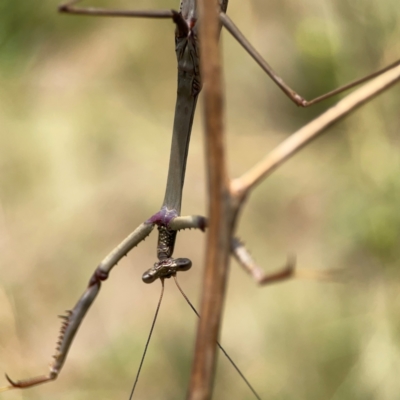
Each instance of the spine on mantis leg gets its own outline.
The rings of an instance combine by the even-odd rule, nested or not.
[[[63,320],[58,340],[53,362],[50,366],[50,372],[46,375],[41,375],[36,377],[15,381],[6,376],[10,386],[0,388],[0,392],[16,388],[27,388],[56,379],[60,372],[66,360],[67,355],[76,334],[87,312],[97,296],[100,290],[101,282],[107,279],[113,267],[131,250],[147,237],[155,226],[153,224],[143,223],[106,256],[93,273],[91,278],[85,291],[72,310],[66,311],[66,315],[60,316]]]

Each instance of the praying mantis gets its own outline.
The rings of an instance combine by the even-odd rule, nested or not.
[[[199,227],[203,223],[201,219],[183,219],[175,218],[180,212],[180,206],[181,192],[183,184],[183,180],[185,165],[181,163],[177,166],[181,168],[180,177],[178,180],[177,178],[179,189],[176,181],[171,183],[171,179],[176,177],[174,173],[171,178],[168,179],[167,188],[165,199],[163,206],[170,207],[178,212],[171,217],[168,214],[162,207],[161,215],[157,214],[149,220],[152,224],[158,223],[162,228],[166,228],[167,225],[173,228],[188,227]],[[130,238],[127,242],[124,242],[128,247],[132,245],[132,238],[134,243],[150,232],[153,226],[149,222],[144,226],[143,224]],[[303,99],[296,94],[293,94],[291,90],[277,78],[275,74],[271,73],[272,77],[281,84],[281,88],[285,93],[293,95],[291,97],[294,102],[299,105],[306,105]],[[236,37],[246,46],[249,51],[253,51],[238,33],[227,17],[223,15],[221,20]],[[92,302],[92,296],[96,296],[99,285],[99,282],[104,276],[100,274],[105,271],[101,271],[93,276],[93,283],[88,287],[93,288],[94,293],[90,292],[88,295]],[[21,386],[39,383],[41,383],[48,378],[53,379],[55,375],[50,375],[49,377],[25,383],[19,384]],[[179,259],[178,264],[185,269],[189,267],[189,262],[185,259]],[[86,310],[82,306],[78,306],[78,315],[79,323]],[[114,252],[106,261],[107,268],[116,262],[113,258],[115,254]],[[60,349],[62,355],[57,361],[62,364],[65,360],[66,353],[65,349]],[[149,271],[143,280],[152,281],[155,273]],[[187,147],[182,147],[183,153],[178,158],[186,160]],[[159,255],[160,261],[171,258],[168,255],[166,256],[162,253],[163,249]],[[123,251],[117,251],[117,257],[118,257],[127,250],[124,247]],[[77,328],[69,318],[68,320],[69,326],[74,325],[74,328]],[[55,366],[56,371],[52,371],[59,373],[57,368],[61,368],[59,364]],[[66,346],[70,345],[69,338],[68,338]],[[171,224],[175,220],[178,225]],[[178,28],[181,21],[177,20]],[[163,239],[163,234],[161,231],[161,239]],[[168,188],[173,187],[173,190],[168,190]],[[253,52],[253,57],[257,57]],[[264,68],[267,68],[265,64],[263,64]],[[167,274],[172,273],[169,270]],[[175,158],[171,157],[171,161]],[[182,226],[178,224],[182,222]],[[107,263],[111,259],[110,264]],[[259,59],[259,63],[262,64],[262,63]],[[169,168],[171,172],[173,169]],[[161,224],[159,220],[163,221]],[[79,313],[82,309],[81,315]],[[170,240],[174,241],[174,238]],[[356,82],[360,83],[361,81]]]

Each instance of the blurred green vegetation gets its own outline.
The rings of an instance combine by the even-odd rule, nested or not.
[[[45,0],[38,2],[2,0],[0,10],[0,369],[16,379],[44,373],[54,349],[59,326],[56,315],[73,306],[98,262],[137,225],[158,210],[163,198],[176,90],[176,72],[173,26],[170,21],[108,19],[58,15],[56,1]],[[287,252],[296,252],[299,268],[343,268],[342,282],[295,281],[256,290],[253,282],[233,262],[222,337],[223,344],[264,399],[322,400],[396,399],[400,390],[398,377],[400,334],[399,268],[400,264],[400,104],[399,87],[395,87],[335,126],[275,173],[249,198],[238,232],[260,264],[271,272],[284,262]],[[308,99],[383,67],[400,57],[400,13],[396,0],[331,1],[251,0],[244,2],[231,0],[228,11],[232,18],[287,83]],[[155,261],[155,233],[115,268],[80,330],[58,381],[26,391],[1,394],[8,399],[63,399],[128,398],[159,293],[159,285],[142,285],[141,274]],[[227,95],[227,131],[231,175],[237,176],[298,128],[337,101],[337,97],[307,110],[297,108],[280,92],[228,34],[222,34]],[[138,387],[137,399],[179,399],[185,396],[197,320],[169,281],[167,292]],[[189,157],[183,213],[204,214],[206,209],[201,120],[196,118]],[[195,268],[179,277],[190,298],[197,304],[202,268],[203,234],[192,231],[179,235],[176,255],[192,258]],[[248,399],[253,398],[221,355],[214,399]],[[177,1],[92,1],[90,5],[126,8],[178,8]]]

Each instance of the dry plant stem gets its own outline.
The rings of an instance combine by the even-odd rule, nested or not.
[[[210,224],[206,244],[206,259],[200,312],[202,317],[199,321],[195,350],[195,355],[192,369],[188,394],[187,398],[191,400],[203,400],[211,398],[216,361],[216,343],[218,339],[228,271],[230,250],[230,236],[232,229],[232,219],[230,211],[230,203],[229,184],[225,162],[223,128],[223,101],[222,72],[220,60],[220,52],[217,41],[219,33],[218,4],[216,0],[203,0],[198,2],[201,21],[200,31],[201,69],[204,84],[205,130],[205,146],[209,195],[209,218]]]
[[[400,66],[397,66],[381,75],[346,97],[324,113],[303,127],[293,134],[274,149],[262,160],[247,172],[240,177],[231,181],[231,191],[238,201],[242,202],[256,185],[260,183],[279,166],[332,125],[343,118],[363,104],[370,100],[400,80]]]

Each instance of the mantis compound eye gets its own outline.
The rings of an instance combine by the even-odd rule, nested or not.
[[[174,260],[176,264],[175,269],[176,267],[176,272],[181,271],[185,271],[189,270],[192,266],[192,263],[190,259],[184,258],[179,258]]]
[[[154,264],[154,266],[148,270],[142,275],[142,279],[144,283],[150,283],[154,282],[157,278],[169,278],[175,274],[180,271],[186,271],[190,269],[192,264],[191,260],[184,258],[176,258],[178,259],[170,258],[166,258]]]
[[[149,269],[149,270],[145,272],[142,276],[142,280],[143,282],[148,284],[153,282],[159,277],[154,273],[153,269]]]

